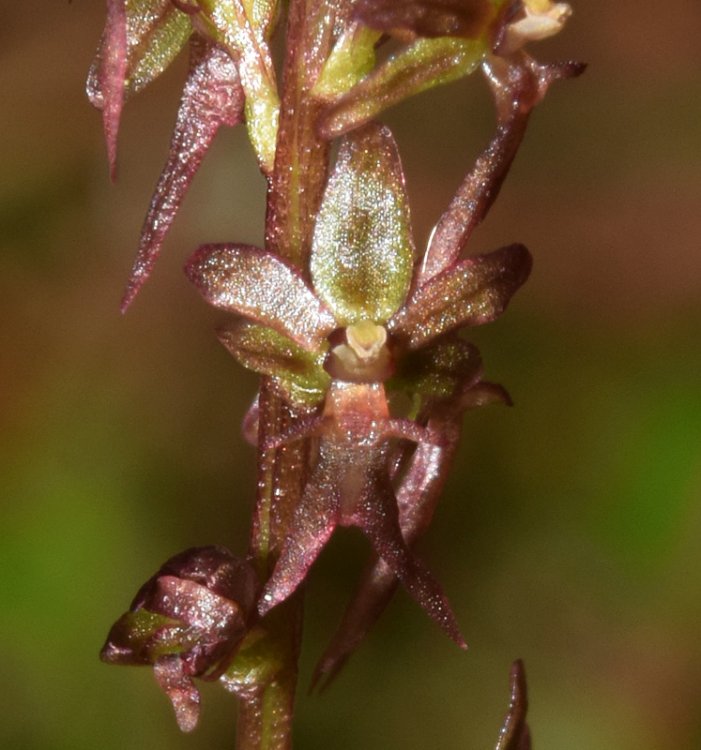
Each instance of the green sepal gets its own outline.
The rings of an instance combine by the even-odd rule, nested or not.
[[[349,25],[339,38],[323,67],[311,93],[314,97],[327,102],[337,99],[348,91],[370,73],[375,64],[375,46],[382,33],[356,23]]]
[[[478,67],[488,50],[486,38],[466,39],[451,37],[439,37],[428,39],[419,39],[384,62],[337,101],[333,103],[321,119],[319,127],[323,137],[330,139],[348,132],[378,116],[381,112],[409,97],[439,85],[443,85],[470,74]]]
[[[152,664],[159,656],[182,653],[196,645],[198,633],[192,633],[186,624],[166,616],[143,609],[138,609],[124,613],[113,626],[110,632],[110,642],[113,647],[108,653],[112,656],[106,660],[116,663],[135,664]]]
[[[400,359],[401,365],[398,371],[387,384],[388,390],[400,390],[406,392],[411,396],[419,396],[426,399],[450,399],[461,389],[477,381],[482,371],[482,362],[479,352],[475,346],[454,336],[421,350],[407,353]]]
[[[365,321],[384,324],[405,300],[412,276],[414,253],[409,211],[403,172],[396,144],[388,128],[374,123],[348,136],[341,146],[336,164],[328,183],[317,219],[312,243],[311,270],[315,291],[332,311],[339,325],[345,326]]]
[[[314,352],[307,351],[286,336],[270,328],[247,321],[238,321],[218,332],[219,338],[226,348],[243,366],[260,374],[273,377],[282,393],[292,402],[307,407],[315,406],[322,401],[331,381],[330,377],[323,368],[325,349]]]
[[[126,14],[127,65],[124,89],[124,96],[128,97],[140,91],[164,72],[186,43],[193,30],[188,15],[177,9],[170,0],[127,0],[125,4]],[[89,99],[94,106],[101,108],[103,94],[99,81],[99,66],[104,53],[104,36],[89,72],[86,89]]]
[[[256,18],[257,8],[262,9],[261,23],[266,23],[267,13],[274,12],[276,6],[271,2],[249,0],[246,4],[241,0],[197,0],[214,38],[227,47],[237,63],[242,86],[246,97],[246,121],[250,141],[256,153],[261,170],[267,175],[273,171],[280,105],[272,60],[265,36],[265,27],[251,21],[249,12]]]

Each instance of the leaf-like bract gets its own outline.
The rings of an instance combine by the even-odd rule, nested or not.
[[[189,187],[220,126],[234,126],[243,119],[244,97],[235,63],[226,49],[198,35],[193,35],[190,44],[190,68],[187,81],[184,88],[166,163],[155,189],[142,229],[139,247],[122,304],[124,312],[150,274],[162,248],[162,244]]]
[[[337,41],[331,53],[326,61],[312,90],[312,96],[324,101],[332,101],[347,92],[371,71],[375,63],[375,46],[381,36],[379,32],[357,23],[350,23]]]
[[[321,135],[326,138],[333,138],[348,132],[373,119],[381,112],[407,98],[436,86],[448,83],[469,74],[477,68],[487,50],[486,41],[447,37],[431,39],[419,39],[384,62],[338,100],[333,102],[322,116],[319,125]]]
[[[329,180],[316,223],[312,245],[311,270],[315,291],[332,310],[339,324],[348,325],[363,321],[371,321],[382,325],[399,308],[407,294],[412,274],[414,251],[403,172],[395,142],[389,130],[376,124],[372,124],[348,137],[341,147],[335,168]]]
[[[260,168],[267,175],[273,171],[279,114],[279,101],[273,64],[265,34],[268,21],[267,13],[274,11],[274,3],[254,3],[265,11],[260,19],[260,26],[250,18],[245,4],[240,0],[197,0],[221,43],[227,47],[236,60],[246,98],[246,122],[251,142],[258,158]]]

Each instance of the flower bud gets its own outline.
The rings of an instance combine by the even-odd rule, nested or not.
[[[100,655],[102,660],[110,664],[153,665],[157,681],[173,704],[179,726],[184,731],[192,731],[198,722],[200,697],[192,677],[215,679],[225,670],[250,627],[258,588],[257,576],[251,561],[235,557],[226,548],[210,546],[189,549],[171,558],[140,588],[129,609],[112,627]]]

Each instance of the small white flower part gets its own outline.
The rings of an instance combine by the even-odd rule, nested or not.
[[[331,351],[327,364],[327,370],[334,378],[348,382],[366,383],[387,380],[393,369],[392,357],[387,346],[387,332],[384,326],[377,325],[370,321],[361,321],[345,328],[346,343],[335,346]]]
[[[570,4],[548,0],[523,0],[523,14],[519,14],[516,20],[508,26],[504,47],[504,52],[508,54],[516,51],[529,41],[539,41],[560,32],[572,12]]]

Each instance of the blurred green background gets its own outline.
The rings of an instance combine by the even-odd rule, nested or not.
[[[530,682],[532,727],[537,750],[693,750],[701,748],[701,491],[701,168],[701,5],[683,0],[655,3],[580,1],[565,33],[533,50],[543,59],[574,57],[591,63],[583,79],[557,85],[532,118],[530,133],[491,217],[472,240],[473,253],[523,240],[535,254],[535,273],[501,321],[475,332],[491,378],[509,386],[516,408],[493,408],[467,415],[459,462],[422,552],[445,585],[471,646],[466,655],[455,650],[403,592],[333,687],[322,697],[305,695],[310,671],[344,606],[367,550],[361,535],[339,532],[311,576],[295,745],[303,750],[375,748],[478,750],[493,747],[507,700],[507,672],[512,658],[525,658]],[[128,106],[124,119],[118,184],[109,185],[99,118],[83,98],[84,77],[103,23],[102,2],[4,3],[0,39],[2,110],[0,125],[0,201],[2,368],[1,630],[0,745],[8,750],[233,748],[234,700],[214,686],[206,686],[201,725],[193,736],[181,736],[149,670],[108,668],[96,660],[104,635],[138,587],[167,557],[188,546],[217,543],[244,550],[254,483],[252,451],[241,440],[238,424],[256,386],[218,344],[212,329],[221,318],[188,285],[180,269],[187,255],[202,241],[262,241],[264,187],[240,128],[218,139],[178,219],[156,272],[125,318],[117,310],[150,193],[164,160],[183,74],[183,60]],[[490,132],[493,114],[484,83],[476,77],[400,106],[387,116],[403,150],[420,244]]]

